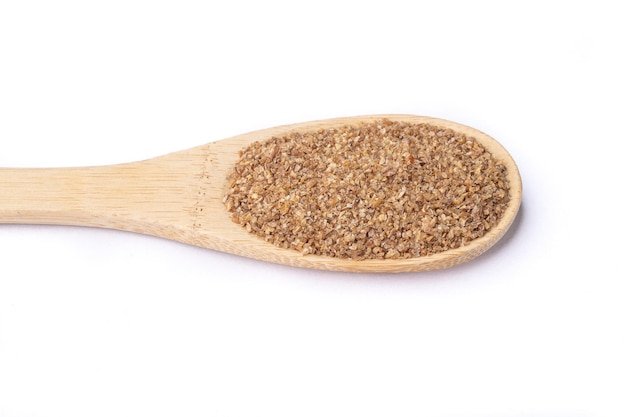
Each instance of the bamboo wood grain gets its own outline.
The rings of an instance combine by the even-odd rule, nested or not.
[[[371,115],[309,122],[264,129],[143,161],[107,166],[75,168],[0,168],[0,223],[41,224],[55,224],[110,228],[157,236],[198,246],[271,262],[300,267],[340,271],[385,272],[423,271],[450,267],[474,258],[493,246],[507,231],[515,218],[521,202],[522,186],[517,166],[506,150],[494,139],[475,129],[445,120],[409,115]],[[239,156],[239,150],[255,141],[286,134],[295,130],[303,131],[377,120],[382,118],[445,126],[475,138],[506,165],[511,189],[511,201],[501,221],[484,236],[463,247],[426,257],[396,260],[351,260],[301,254],[295,251],[279,248],[248,233],[239,225],[232,222],[222,200],[229,183],[228,177]]]

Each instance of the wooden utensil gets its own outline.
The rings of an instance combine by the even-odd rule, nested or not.
[[[115,165],[73,168],[0,168],[0,223],[41,224],[57,224],[108,228],[147,234],[256,259],[299,267],[341,271],[384,272],[422,271],[446,268],[471,260],[491,247],[506,233],[516,216],[521,202],[522,186],[518,169],[510,155],[496,140],[475,129],[445,120],[409,115],[373,115],[315,121],[277,127],[256,131],[143,161]],[[279,248],[247,232],[239,225],[232,222],[222,200],[230,183],[228,177],[239,156],[239,150],[252,142],[285,135],[294,131],[309,131],[384,119],[431,124],[449,128],[475,138],[494,156],[506,165],[510,187],[510,202],[499,224],[482,237],[465,246],[429,256],[409,259],[367,260],[353,260],[301,254],[297,251]]]

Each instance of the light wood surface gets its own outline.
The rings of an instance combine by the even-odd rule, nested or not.
[[[506,150],[494,139],[475,129],[445,120],[409,115],[370,115],[308,122],[256,131],[148,160],[117,165],[79,168],[0,168],[0,223],[41,224],[55,224],[110,228],[157,236],[207,248],[271,262],[309,268],[343,271],[378,272],[397,272],[420,271],[447,268],[472,259],[489,249],[506,233],[516,216],[521,202],[522,186],[517,166]],[[484,236],[463,247],[427,257],[397,260],[351,260],[301,254],[295,251],[279,248],[248,233],[240,226],[232,222],[222,200],[229,183],[228,177],[238,157],[239,149],[253,142],[297,130],[310,130],[377,120],[382,118],[420,123],[426,122],[451,128],[477,139],[496,157],[506,165],[511,188],[511,201],[500,223]]]

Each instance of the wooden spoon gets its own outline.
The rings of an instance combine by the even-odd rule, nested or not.
[[[56,224],[110,228],[157,236],[207,248],[271,262],[301,267],[341,271],[386,272],[420,271],[447,268],[474,258],[493,246],[508,230],[518,211],[521,202],[522,184],[516,164],[505,149],[494,139],[475,129],[445,120],[409,115],[373,115],[300,123],[256,131],[143,161],[116,165],[73,168],[0,168],[0,223],[43,224]],[[449,128],[475,138],[498,159],[506,165],[510,184],[510,203],[498,225],[482,237],[465,246],[433,255],[409,259],[371,260],[353,260],[301,254],[297,251],[279,248],[247,232],[239,225],[232,222],[222,200],[230,183],[228,178],[239,156],[239,150],[253,142],[287,134],[294,131],[309,131],[383,119],[416,123],[428,123]]]

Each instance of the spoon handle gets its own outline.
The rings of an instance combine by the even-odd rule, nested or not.
[[[0,168],[0,223],[41,224],[56,224],[110,228],[152,234],[163,234],[162,229],[183,226],[181,222],[189,221],[190,216],[184,214],[193,208],[189,206],[189,170],[176,170],[176,163],[185,164],[185,153],[173,159],[157,158],[150,160],[125,164],[94,167],[68,168]]]

